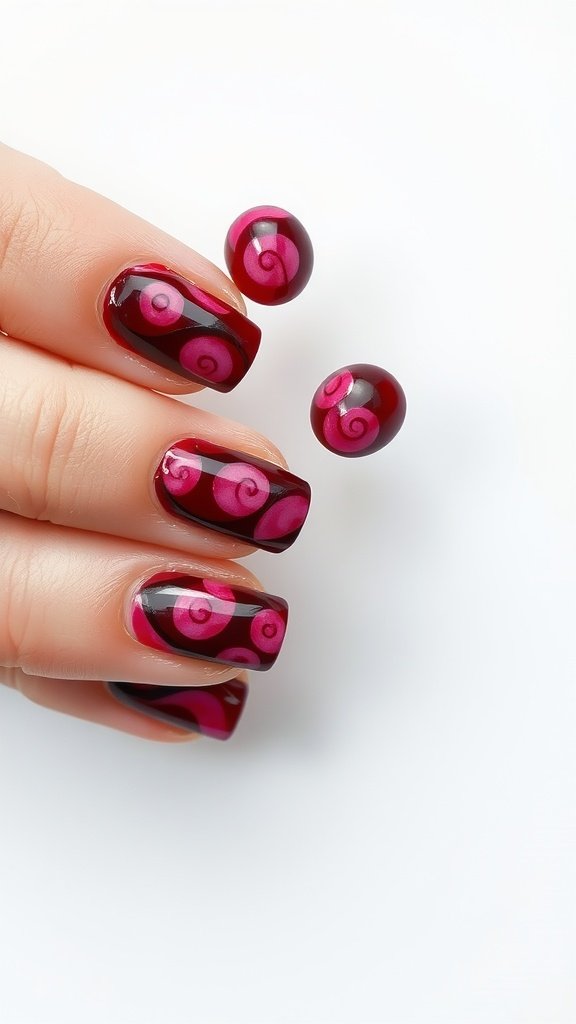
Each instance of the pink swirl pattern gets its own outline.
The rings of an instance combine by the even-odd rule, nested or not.
[[[184,297],[175,287],[165,282],[155,280],[151,282],[142,289],[139,298],[139,307],[143,317],[149,323],[157,327],[169,327],[181,318],[184,308]]]
[[[173,693],[163,697],[157,697],[154,703],[156,708],[161,711],[165,709],[168,713],[175,708],[183,707],[196,718],[197,722],[202,723],[202,731],[219,737],[227,734],[228,730],[226,713],[221,700],[217,695],[199,687],[194,687],[175,697]]]
[[[162,459],[161,470],[163,477],[163,483],[166,489],[170,494],[178,496],[190,493],[196,486],[202,475],[202,460],[198,455],[185,453],[181,456],[175,455],[171,450]]]
[[[218,472],[213,481],[213,495],[218,506],[227,513],[235,517],[243,517],[258,511],[266,502],[270,493],[270,484],[266,475],[254,466],[240,462],[228,464]]]
[[[325,439],[330,446],[338,451],[345,452],[357,452],[369,447],[374,443],[378,436],[380,429],[380,424],[377,416],[367,408],[361,407],[355,407],[350,409],[340,417],[338,408],[331,408],[325,418],[322,427]]]
[[[329,409],[334,407],[348,395],[352,388],[355,380],[349,371],[345,370],[333,376],[315,395],[315,404],[321,409]]]
[[[203,579],[202,581],[203,585],[208,593],[224,601],[235,602],[235,598],[232,590],[224,584],[212,579]]]
[[[229,647],[219,652],[217,657],[223,661],[229,661],[237,665],[241,665],[245,664],[254,667],[260,665],[260,659],[254,651],[248,648],[242,647]]]
[[[171,574],[159,573],[143,584],[133,598],[130,625],[135,638],[146,645],[205,661],[248,667],[257,671],[265,671],[272,666],[280,648],[288,617],[288,606],[281,598],[243,587],[226,585],[228,581],[209,579],[172,572]]]
[[[284,287],[297,275],[300,259],[297,247],[287,236],[280,234],[271,235],[255,237],[246,248],[243,254],[243,262],[247,275],[257,284],[273,288]]]
[[[255,646],[260,650],[269,654],[273,654],[279,651],[285,634],[285,624],[281,616],[275,611],[271,609],[263,609],[256,614],[252,620],[250,627],[250,637]]]
[[[231,376],[234,366],[232,357],[226,342],[213,336],[207,335],[193,338],[186,342],[180,350],[179,359],[181,366],[189,372],[215,383],[221,383],[225,381]]]
[[[206,640],[223,631],[233,618],[236,608],[236,604],[232,594],[232,601],[197,591],[180,596],[175,601],[172,614],[175,627],[181,634],[190,639],[197,640]]]
[[[309,511],[309,501],[304,496],[292,495],[281,499],[273,505],[263,514],[258,522],[254,531],[254,540],[263,541],[275,539],[287,536],[299,529],[303,524]]]

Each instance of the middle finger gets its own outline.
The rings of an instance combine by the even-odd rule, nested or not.
[[[207,413],[92,369],[75,366],[12,339],[0,336],[1,373],[0,392],[0,508],[33,519],[48,520],[56,524],[143,541],[209,557],[232,558],[246,554],[256,546],[272,552],[285,550],[297,537],[309,508],[310,488],[305,481],[287,471],[282,456],[270,441],[244,426]]]

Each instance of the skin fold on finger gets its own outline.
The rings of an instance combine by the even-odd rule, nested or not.
[[[234,311],[232,317],[246,313],[242,296],[226,275],[197,252],[102,196],[68,180],[43,163],[0,144],[0,173],[2,184],[0,199],[0,328],[8,335],[32,343],[73,361],[105,371],[150,388],[172,394],[191,393],[198,389],[197,384],[114,341],[104,324],[102,305],[106,289],[126,267],[151,264],[164,266],[207,294],[221,300]]]
[[[4,586],[0,592],[0,663],[8,667],[21,667],[25,674],[60,679],[97,679],[174,686],[208,685],[233,679],[242,666],[236,656],[217,657],[204,645],[153,647],[146,635],[137,640],[130,615],[140,607],[135,598],[147,582],[159,575],[206,580],[217,598],[206,597],[203,606],[214,604],[218,613],[216,621],[226,623],[228,588],[245,588],[256,609],[245,608],[246,628],[251,627],[262,597],[260,582],[241,565],[228,561],[186,558],[182,553],[31,521],[2,512],[0,516],[0,563],[3,567]],[[278,618],[277,613],[264,613],[259,620],[264,630],[267,617]],[[273,659],[270,654],[263,668]]]
[[[240,540],[218,531],[218,520],[205,519],[202,526],[178,516],[161,497],[153,481],[164,456],[175,443],[187,439],[206,441],[271,464],[286,470],[286,461],[273,443],[250,428],[102,373],[75,365],[10,338],[0,337],[0,507],[23,517],[50,521],[56,524],[128,538],[216,558],[240,558],[253,550],[248,529]]]
[[[0,669],[0,684],[13,688],[30,701],[48,709],[131,734],[142,739],[161,742],[180,742],[200,739],[199,734],[174,727],[133,710],[114,699],[104,682],[88,680],[53,679],[26,675],[19,669]]]

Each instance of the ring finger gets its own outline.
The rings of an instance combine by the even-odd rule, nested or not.
[[[21,668],[26,674],[57,679],[112,680],[173,686],[208,685],[228,680],[246,667],[263,672],[273,666],[283,642],[288,614],[286,602],[259,589],[258,581],[242,566],[232,562],[183,557],[182,553],[31,521],[0,512],[0,557],[4,584],[0,593],[0,664],[8,668]]]

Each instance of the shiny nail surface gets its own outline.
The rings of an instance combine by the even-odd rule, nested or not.
[[[230,587],[220,581],[176,573],[162,573],[154,576],[141,586],[133,598],[130,613],[130,627],[136,639],[147,646],[166,652],[179,654],[212,662],[263,671],[269,669],[275,661],[283,642],[288,616],[288,605],[281,598],[238,586]]]
[[[171,514],[247,542],[270,552],[284,551],[296,540],[308,513],[311,494],[309,485],[302,479],[264,460],[201,440],[186,439],[173,444],[164,455],[154,477],[157,495],[164,509]]]
[[[220,740],[228,740],[235,730],[244,708],[248,694],[248,685],[238,678],[226,682],[209,686],[181,687],[113,682],[107,684],[110,693],[119,701],[134,710],[153,718],[199,734]]]
[[[250,209],[237,217],[227,233],[225,245],[225,260],[231,276],[241,292],[255,301],[267,305],[274,305],[289,301],[300,293],[310,278],[314,260],[312,244],[309,235],[299,220],[287,211],[279,207],[261,206]]]
[[[257,354],[261,336],[260,329],[235,308],[203,291],[180,275],[159,264],[136,265],[121,272],[108,289],[104,300],[103,320],[110,334],[120,345],[185,378],[221,392],[229,392],[242,380]]]

